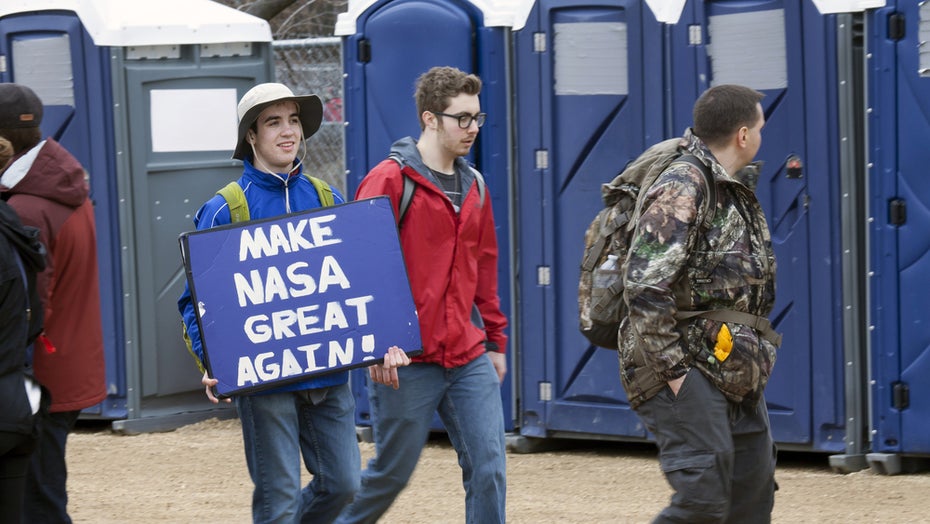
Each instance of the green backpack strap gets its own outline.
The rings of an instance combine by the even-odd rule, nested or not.
[[[232,181],[215,193],[223,197],[229,207],[231,222],[246,222],[250,220],[250,212],[243,190],[237,181]],[[326,182],[310,175],[306,175],[309,180],[315,187],[322,206],[327,207],[334,205],[334,195],[331,186]],[[193,351],[191,340],[187,332],[186,326],[182,319],[182,337],[188,350],[193,357],[201,372],[205,371],[203,364]]]
[[[237,181],[232,181],[215,193],[218,195],[223,196],[229,207],[231,222],[247,222],[250,218],[250,214],[243,190]],[[201,373],[205,372],[204,364],[192,349],[192,341],[187,331],[187,326],[182,318],[182,338],[188,351],[194,359]]]
[[[328,183],[321,179],[317,178],[305,173],[305,175],[315,188],[322,206],[327,207],[334,205],[334,196],[332,188]]]
[[[216,194],[223,196],[229,207],[231,222],[245,222],[250,220],[250,214],[244,192],[238,182],[234,181],[228,184],[219,190]],[[335,203],[333,190],[329,184],[321,179],[309,175],[305,175],[315,188],[322,206],[327,207],[331,206]]]
[[[193,358],[200,372],[203,373],[207,370],[206,369],[202,361],[196,354],[192,348],[192,341],[187,331],[187,327],[183,319],[181,320],[182,330],[182,338],[189,353]]]
[[[216,194],[223,196],[229,207],[231,222],[245,222],[250,220],[250,214],[243,190],[237,181],[233,181],[228,184],[219,190]]]

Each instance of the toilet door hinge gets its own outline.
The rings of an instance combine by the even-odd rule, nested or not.
[[[540,170],[549,169],[549,155],[548,150],[544,149],[540,149],[535,151],[535,169]]]
[[[546,33],[542,32],[538,32],[533,34],[533,51],[536,53],[545,53],[547,49]]]
[[[552,390],[550,382],[539,382],[539,400],[544,402],[552,400]]]

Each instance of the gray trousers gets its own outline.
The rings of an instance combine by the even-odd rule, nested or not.
[[[697,369],[690,369],[677,396],[667,387],[638,407],[637,414],[656,439],[662,471],[674,491],[670,503],[655,519],[654,523],[770,523],[776,484],[774,478],[776,454],[770,431],[768,414],[764,398],[754,407],[748,408],[732,403]]]

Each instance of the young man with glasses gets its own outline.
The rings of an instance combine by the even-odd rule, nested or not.
[[[409,366],[395,370],[404,387],[394,389],[370,382],[369,389],[376,454],[363,473],[361,490],[336,522],[348,523],[375,522],[382,516],[408,482],[427,439],[434,412],[438,411],[463,470],[467,523],[505,522],[505,442],[500,385],[507,371],[505,354],[507,321],[500,309],[497,285],[497,244],[491,202],[479,173],[465,160],[486,117],[479,109],[480,78],[451,67],[435,67],[418,78],[415,96],[421,131],[418,141],[410,136],[392,145],[390,156],[369,172],[356,192],[356,199],[388,195],[401,218],[400,206],[406,189],[413,183],[413,195],[399,222],[401,243],[421,327],[423,351]]]

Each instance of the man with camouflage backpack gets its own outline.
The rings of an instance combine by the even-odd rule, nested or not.
[[[681,161],[667,167],[641,198],[638,218],[623,271],[624,299],[629,311],[620,326],[620,373],[631,404],[656,440],[661,468],[674,491],[669,504],[653,522],[770,522],[775,490],[775,453],[763,391],[775,361],[778,340],[756,324],[770,313],[775,299],[775,260],[766,219],[754,192],[754,181],[741,176],[760,148],[764,117],[760,101],[764,95],[743,86],[723,85],[706,90],[693,107],[694,126],[680,139],[681,152],[698,158],[713,174],[715,191],[709,191],[701,168]],[[702,226],[707,194],[715,194],[714,219],[708,228]]]

